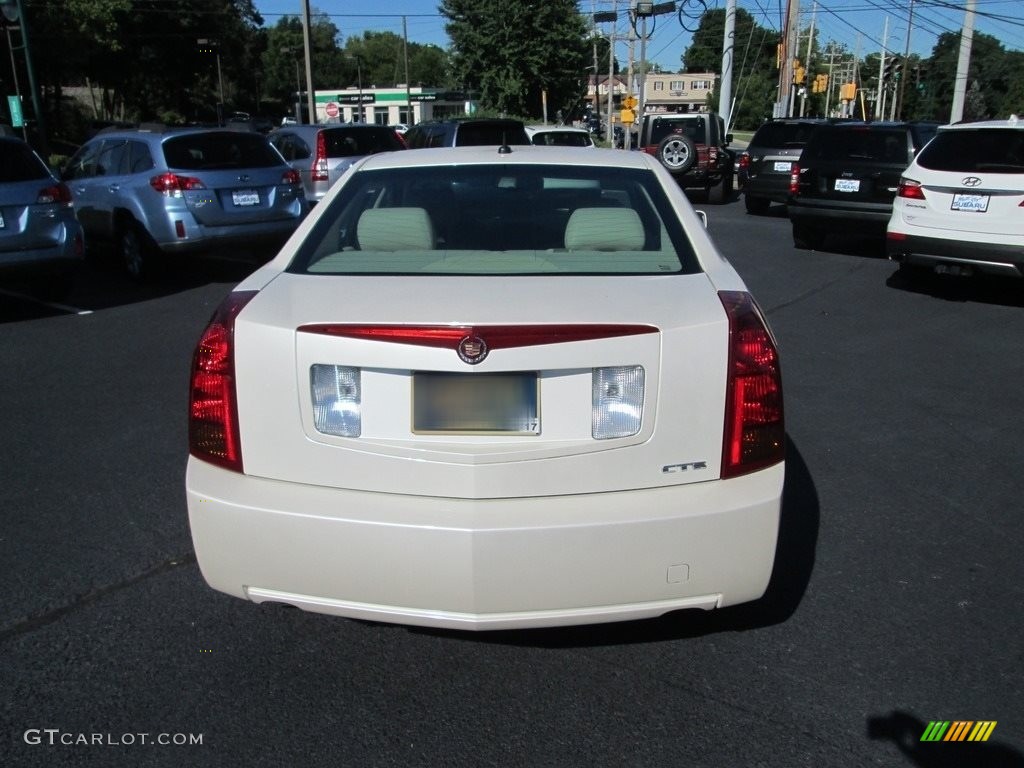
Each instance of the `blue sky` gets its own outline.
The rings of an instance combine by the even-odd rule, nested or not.
[[[803,25],[809,26],[813,14],[819,46],[833,40],[862,55],[882,49],[886,17],[889,21],[887,48],[900,54],[906,45],[909,0],[799,0]],[[448,39],[444,30],[445,20],[438,11],[439,0],[311,0],[312,11],[326,13],[341,31],[342,37],[361,36],[364,30],[388,31],[401,35],[404,14],[410,42],[427,43],[447,47]],[[941,32],[959,30],[964,20],[964,0],[915,0],[910,50],[928,56]],[[997,37],[1008,50],[1024,51],[1024,21],[1021,17],[1022,0],[976,0],[978,15],[974,29]],[[676,14],[659,17],[653,28],[649,27],[647,57],[667,70],[679,70],[682,55],[692,38]],[[618,10],[616,57],[624,65],[628,58],[626,9],[629,0],[581,0],[578,7],[585,13]],[[785,0],[738,0],[738,6],[749,12],[762,27],[781,29],[781,10]],[[301,16],[303,0],[254,0],[269,27],[283,15]],[[695,28],[701,7],[721,8],[725,0],[686,0],[677,4],[684,12],[683,19],[688,27]],[[599,24],[600,31],[608,35],[612,30],[612,24]],[[637,42],[635,55],[639,57],[640,46]]]

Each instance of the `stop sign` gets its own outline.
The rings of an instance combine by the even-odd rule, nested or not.
[[[328,102],[325,108],[326,116],[329,118],[334,118],[338,117],[340,112],[338,104],[334,102]]]

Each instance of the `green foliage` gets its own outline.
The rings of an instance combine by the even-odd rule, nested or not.
[[[572,110],[586,91],[587,65],[593,66],[592,47],[587,38],[587,28],[573,0],[551,0],[541,3],[530,0],[442,0],[440,11],[449,20],[446,29],[452,42],[452,75],[459,87],[480,92],[481,106],[507,114],[521,114],[539,118],[543,112],[543,95],[546,90],[549,113]]]

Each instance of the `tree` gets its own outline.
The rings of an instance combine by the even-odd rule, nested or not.
[[[551,113],[560,110],[569,112],[582,96],[593,56],[583,17],[578,13],[575,0],[547,0],[543,4],[527,0],[442,0],[440,11],[448,20],[446,30],[452,42],[452,70],[454,80],[465,88],[479,91],[482,106],[502,113],[536,118],[542,115],[545,91]]]

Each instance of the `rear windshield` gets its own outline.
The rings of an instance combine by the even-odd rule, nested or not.
[[[693,273],[700,271],[695,252],[653,171],[581,166],[476,164],[359,171],[349,179],[322,213],[288,270],[305,274],[415,274],[494,275],[556,274],[580,275]]]
[[[917,161],[920,166],[933,170],[971,173],[980,172],[1018,174],[1024,173],[1024,129],[986,129],[982,130],[957,130],[941,131],[921,152]]]
[[[823,128],[818,131],[803,153],[803,161],[814,160],[850,160],[908,165],[911,159],[906,129],[893,130],[859,127],[857,128]]]
[[[19,142],[7,141],[0,141],[0,182],[17,182],[44,179],[51,175],[48,169],[29,147]]]
[[[231,131],[186,134],[167,139],[163,145],[166,160],[169,168],[188,170],[209,170],[243,168],[261,168],[283,165],[283,159],[271,146],[266,138],[260,134]]]
[[[750,143],[759,147],[780,148],[797,148],[805,145],[820,125],[811,123],[768,123],[759,128]]]
[[[465,123],[457,125],[455,142],[456,146],[495,146],[503,144],[514,145],[521,145],[530,143],[523,126],[519,123]]]
[[[532,143],[536,145],[545,146],[565,146],[588,147],[593,145],[592,140],[588,133],[577,131],[544,131],[536,133],[532,136]]]
[[[696,143],[702,143],[706,142],[704,117],[696,117],[684,119],[653,118],[650,142],[652,144],[658,144],[667,136],[673,133],[682,133]]]
[[[403,149],[405,147],[391,128],[338,128],[323,130],[327,156],[332,158],[362,156],[383,152]]]

